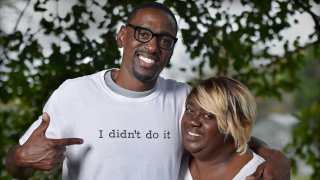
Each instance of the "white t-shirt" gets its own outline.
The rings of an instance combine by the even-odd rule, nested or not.
[[[166,180],[177,179],[183,150],[182,141],[179,125],[183,112],[185,99],[190,89],[188,85],[159,77],[154,91],[147,96],[135,98],[120,95],[111,90],[106,84],[104,78],[105,70],[95,74],[65,81],[52,95],[46,104],[43,111],[50,115],[50,124],[46,132],[47,138],[59,138],[76,137],[84,139],[84,144],[68,146],[65,154],[66,158],[63,165],[63,179],[103,180],[110,179],[125,180],[129,179],[146,180]],[[28,130],[20,140],[20,144],[24,143],[41,122],[41,116]]]
[[[245,180],[247,176],[248,176],[254,173],[258,165],[265,161],[262,157],[257,154],[253,152],[253,158],[238,172],[236,176],[233,177],[233,180]],[[189,155],[185,155],[182,160],[182,161],[181,167],[179,175],[179,180],[193,180],[192,176],[191,175],[190,170],[188,165],[189,161]]]

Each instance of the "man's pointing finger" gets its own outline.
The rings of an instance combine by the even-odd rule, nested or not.
[[[61,139],[50,139],[55,142],[53,143],[60,146],[67,146],[72,145],[83,144],[84,140],[83,142],[83,139],[79,138],[65,138]]]

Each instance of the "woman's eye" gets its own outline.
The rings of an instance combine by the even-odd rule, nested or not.
[[[208,119],[214,119],[214,115],[210,114],[205,114],[205,118]]]
[[[192,111],[192,109],[187,107],[185,111],[189,113],[193,112]]]

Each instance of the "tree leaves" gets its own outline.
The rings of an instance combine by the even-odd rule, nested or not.
[[[49,0],[47,0],[42,3],[41,4],[40,0],[36,0],[38,1],[34,4],[34,11],[37,12],[45,12],[47,9],[43,7],[39,7],[42,6],[42,4],[44,4]]]
[[[296,115],[300,122],[295,126],[293,133],[293,141],[289,144],[287,146],[285,150],[291,154],[291,160],[293,167],[295,167],[296,161],[299,158],[303,159],[308,164],[312,166],[314,170],[312,175],[312,179],[318,179],[320,176],[320,172],[316,170],[320,169],[320,158],[319,154],[320,144],[320,134],[318,133],[320,129],[320,124],[318,123],[320,120],[320,103],[318,102],[312,104],[310,108],[304,108],[299,112],[301,113]],[[296,173],[297,169],[294,168],[292,172]]]

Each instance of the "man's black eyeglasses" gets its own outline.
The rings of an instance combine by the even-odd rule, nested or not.
[[[135,30],[134,33],[134,38],[138,41],[143,43],[147,43],[148,42],[155,36],[157,39],[158,45],[162,48],[168,50],[172,49],[174,46],[177,40],[178,39],[174,37],[166,34],[157,34],[148,29],[143,27],[137,26],[130,24],[128,24],[125,26],[133,28]]]

